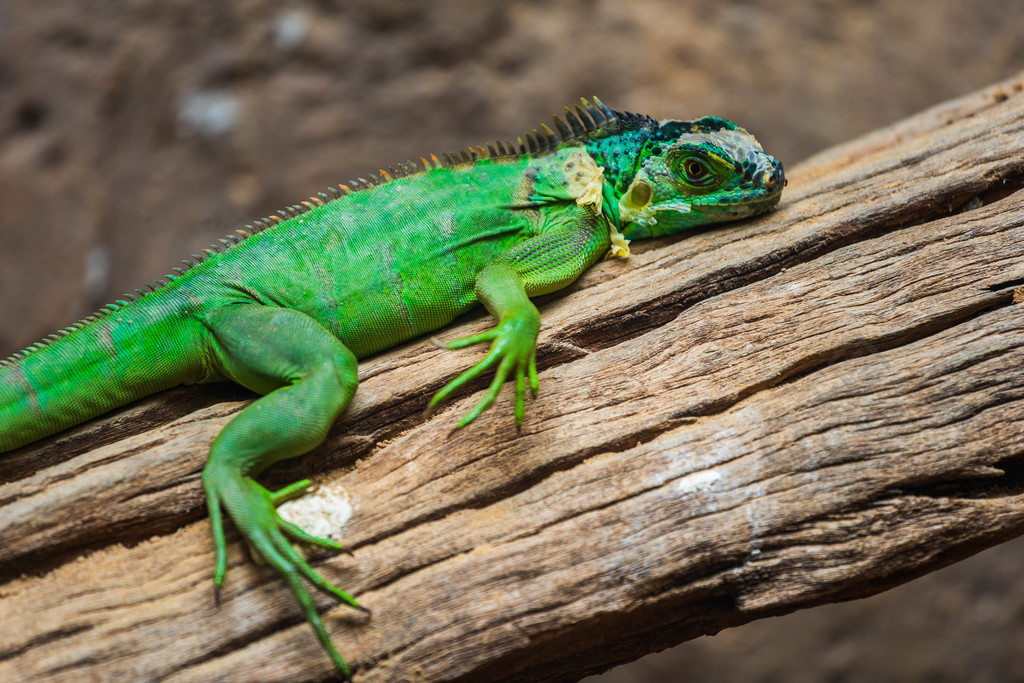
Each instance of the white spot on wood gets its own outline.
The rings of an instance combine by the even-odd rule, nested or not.
[[[716,482],[721,478],[721,474],[713,470],[707,470],[693,473],[682,478],[677,481],[674,486],[674,493],[678,495],[683,495],[700,491],[706,491],[713,487]]]
[[[307,532],[315,536],[328,538],[341,542],[341,537],[344,526],[352,516],[354,510],[347,492],[338,484],[315,488],[301,498],[281,504],[278,509],[282,517],[299,526]]]

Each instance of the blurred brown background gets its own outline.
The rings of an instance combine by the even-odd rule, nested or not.
[[[251,219],[389,163],[521,133],[583,95],[598,94],[608,105],[670,119],[716,113],[739,121],[789,166],[820,150],[1024,69],[1024,9],[1019,0],[937,1],[775,2],[555,0],[500,3],[466,0],[428,2],[133,0],[0,0],[0,356],[5,356],[165,272],[184,257]],[[610,673],[606,681],[1024,681],[1024,543],[1017,541],[873,599],[816,609],[723,632]]]

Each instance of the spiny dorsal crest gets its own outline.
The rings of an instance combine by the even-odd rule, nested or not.
[[[484,147],[469,148],[456,154],[446,153],[440,167],[451,167],[490,158],[513,158],[527,154],[536,154],[554,150],[563,142],[579,141],[615,130],[620,122],[646,118],[630,112],[621,112],[611,109],[595,96],[592,102],[582,98],[573,108],[565,107],[563,118],[556,114],[553,117],[554,130],[546,124],[517,138],[515,142],[499,140]],[[426,171],[439,165],[428,165],[423,159]]]
[[[436,155],[420,158],[421,169],[412,161],[380,172],[380,176],[370,174],[368,178],[359,177],[339,186],[342,193],[347,194],[379,185],[396,178],[402,177],[437,168],[449,168],[486,159],[514,158],[522,155],[542,153],[556,149],[561,143],[583,140],[617,130],[617,124],[628,121],[648,120],[648,117],[630,112],[622,112],[611,109],[595,96],[592,102],[582,98],[573,108],[565,107],[563,116],[553,115],[554,130],[546,124],[517,138],[515,142],[498,140],[485,146],[470,147],[458,152],[444,152],[439,159]],[[340,191],[328,188],[335,195]]]

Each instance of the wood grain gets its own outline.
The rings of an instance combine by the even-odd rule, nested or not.
[[[428,396],[481,352],[445,352],[422,339],[363,363],[358,397],[322,448],[267,478],[279,484],[312,474],[324,492],[346,497],[353,514],[336,532],[355,555],[319,559],[317,567],[375,611],[371,620],[319,598],[336,642],[363,680],[570,680],[698,635],[807,606],[875,593],[1024,532],[1024,309],[1012,299],[1024,276],[1024,75],[816,156],[792,170],[781,209],[761,219],[641,246],[629,261],[601,263],[565,294],[542,303],[541,393],[517,431],[507,395],[468,429],[453,428],[479,395],[471,391],[431,417],[422,415]],[[270,570],[253,565],[233,535],[227,584],[219,608],[211,598],[212,551],[197,479],[211,438],[252,396],[227,386],[177,389],[4,458],[0,468],[0,679],[299,680],[330,678],[331,670],[283,585]],[[440,335],[449,338],[485,329],[489,321],[479,315]]]

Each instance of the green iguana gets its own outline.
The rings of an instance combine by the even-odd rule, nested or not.
[[[595,97],[554,118],[555,131],[545,125],[517,140],[396,167],[344,185],[237,231],[169,276],[0,362],[0,453],[11,450],[158,391],[182,384],[232,380],[262,395],[233,418],[214,439],[202,476],[215,546],[214,585],[219,588],[227,571],[222,511],[226,511],[255,553],[272,566],[286,581],[323,647],[346,679],[350,671],[332,643],[303,581],[361,610],[355,599],[321,578],[289,540],[340,550],[338,542],[313,536],[279,516],[275,506],[308,490],[308,479],[271,493],[254,479],[270,464],[305,453],[320,444],[357,389],[357,360],[442,327],[479,302],[498,320],[493,330],[447,343],[449,350],[490,342],[486,357],[443,387],[430,401],[431,408],[485,372],[495,371],[490,387],[458,425],[466,426],[492,404],[507,378],[514,380],[514,420],[522,422],[526,389],[539,391],[534,351],[541,316],[529,298],[564,288],[603,256],[627,257],[629,240],[672,234],[692,226],[749,217],[777,205],[784,183],[783,167],[747,131],[719,117],[659,122],[647,116],[612,110]]]

